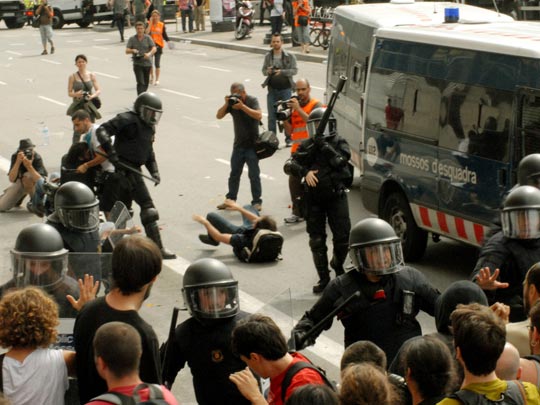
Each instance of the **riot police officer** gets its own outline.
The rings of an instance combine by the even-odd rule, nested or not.
[[[49,225],[42,223],[26,226],[17,237],[14,249],[10,251],[12,266],[13,278],[0,288],[0,296],[9,289],[32,285],[40,287],[54,298],[58,304],[60,318],[75,318],[77,313],[66,297],[70,295],[75,298],[79,298],[79,291],[77,282],[67,275],[68,252],[65,248],[61,236],[56,229]]]
[[[540,261],[540,190],[535,187],[524,185],[513,189],[505,200],[501,214],[502,229],[489,238],[482,248],[471,278],[485,291],[490,303],[499,302],[509,305],[511,309],[510,316],[511,323],[527,319],[523,307],[523,299],[522,292],[524,278],[529,268],[534,264]]]
[[[317,136],[317,128],[325,112],[325,108],[316,108],[310,113],[307,123],[308,133],[310,137],[301,144],[298,149],[285,164],[284,168],[285,174],[297,176],[304,179],[305,194],[305,209],[306,229],[309,236],[309,243],[319,280],[313,288],[313,293],[321,293],[330,282],[326,241],[326,223],[327,219],[333,235],[333,254],[330,264],[338,276],[344,273],[343,266],[348,250],[347,242],[351,225],[345,184],[351,181],[352,174],[348,162],[351,155],[348,143],[337,134],[336,120],[331,116],[323,134]]]
[[[239,310],[238,283],[227,266],[219,260],[207,258],[194,261],[186,270],[183,280],[183,294],[185,303],[192,317],[176,327],[174,341],[167,343],[164,347],[171,346],[167,352],[163,376],[164,381],[170,388],[177,374],[187,362],[191,370],[197,401],[200,405],[213,405],[218,403],[224,405],[249,404],[233,383],[229,381],[229,374],[245,369],[245,364],[232,353],[230,345],[231,333],[238,321],[250,315]],[[162,349],[162,355],[166,350]]]
[[[518,166],[518,185],[528,185],[540,188],[540,153],[534,153],[526,156],[522,158]]]
[[[354,269],[332,280],[314,306],[306,312],[293,331],[297,351],[313,343],[316,337],[325,329],[329,329],[332,323],[332,316],[325,320],[334,310],[338,310],[337,315],[345,327],[345,348],[358,340],[368,340],[378,345],[385,352],[388,359],[392,359],[404,341],[410,338],[421,334],[421,328],[416,318],[420,309],[433,316],[436,301],[439,293],[418,270],[404,265],[400,239],[388,223],[378,218],[369,218],[360,221],[352,229],[349,242],[349,255],[354,265]],[[313,326],[324,320],[323,324],[311,332]],[[339,309],[342,304],[346,305]]]
[[[106,188],[113,193],[112,197],[106,196],[114,201],[122,201],[130,211],[133,200],[141,207],[140,217],[147,236],[157,244],[161,251],[163,259],[172,259],[177,256],[165,248],[162,243],[158,223],[159,215],[140,172],[142,165],[146,166],[154,180],[156,185],[160,183],[160,176],[153,148],[153,144],[155,137],[155,127],[158,123],[163,112],[161,100],[155,93],[145,92],[139,95],[135,101],[133,110],[118,115],[98,128],[96,134],[103,148],[107,151],[109,159],[116,167],[116,172],[107,179]],[[111,135],[115,135],[114,147],[111,143]]]

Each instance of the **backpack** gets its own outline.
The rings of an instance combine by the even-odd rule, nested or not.
[[[287,371],[282,382],[281,387],[281,398],[283,403],[285,403],[285,398],[287,390],[291,383],[294,376],[303,369],[308,368],[317,371],[320,375],[324,381],[326,385],[330,387],[334,391],[336,391],[336,386],[326,376],[325,370],[309,362],[300,361],[293,364]]]
[[[457,399],[458,400],[465,405],[509,405],[524,405],[527,403],[526,396],[523,385],[520,381],[515,380],[511,381],[507,381],[508,385],[507,390],[501,394],[501,398],[497,400],[490,400],[484,395],[468,390],[460,390],[449,396],[449,398]]]
[[[275,261],[281,259],[281,252],[284,239],[280,232],[263,229],[259,229],[253,238],[251,250],[246,247],[240,252],[239,258],[245,262],[255,263]]]
[[[159,385],[142,383],[137,386],[133,391],[132,396],[128,396],[114,392],[108,392],[92,399],[91,401],[99,401],[108,402],[115,405],[135,405],[139,404],[141,405],[145,404],[150,405],[152,404],[157,405],[170,405],[165,401],[162,389]],[[145,388],[149,388],[149,399],[144,401],[140,400],[139,391]]]

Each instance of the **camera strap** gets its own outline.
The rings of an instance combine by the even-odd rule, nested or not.
[[[91,91],[87,86],[82,77],[79,71],[78,70],[77,74],[81,80],[82,83],[84,87],[87,92],[91,93]]]

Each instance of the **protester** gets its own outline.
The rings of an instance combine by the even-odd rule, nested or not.
[[[523,356],[523,357],[520,361],[520,366],[522,370],[520,376],[521,380],[529,382],[533,384],[537,387],[540,386],[540,309],[540,301],[536,301],[532,306],[529,313],[529,323],[528,327],[529,333],[529,339],[530,355]]]
[[[517,380],[521,379],[522,369],[520,365],[520,355],[518,351],[515,346],[510,343],[506,342],[502,353],[497,362],[495,372],[498,378],[505,380]]]
[[[294,24],[294,31],[297,40],[301,46],[302,53],[310,53],[309,47],[310,43],[310,36],[309,29],[310,31],[309,17],[311,13],[311,8],[309,0],[293,0]]]
[[[195,23],[195,31],[205,31],[205,18],[207,1],[205,0],[196,0],[195,7],[195,17],[194,15]]]
[[[283,405],[290,396],[298,387],[308,384],[325,384],[320,372],[309,368],[302,368],[290,377],[290,384],[284,388],[282,384],[288,373],[296,363],[310,361],[299,352],[289,353],[286,340],[279,328],[271,318],[259,314],[255,314],[237,323],[232,333],[232,348],[249,367],[244,370],[233,373],[230,377],[231,381],[235,383],[242,394],[253,404],[262,404]],[[263,378],[270,378],[270,387],[266,400],[259,389],[259,385],[252,372]]]
[[[188,33],[187,28],[189,28],[189,32],[192,33],[194,32],[193,27],[193,11],[195,3],[195,0],[178,0],[178,6],[180,11],[181,17],[181,21],[183,33]],[[186,18],[189,26],[186,27]]]
[[[14,405],[57,405],[64,404],[64,395],[69,386],[68,375],[75,375],[75,353],[71,351],[48,349],[50,345],[56,342],[57,332],[56,328],[59,324],[58,308],[55,302],[45,293],[41,289],[34,287],[27,287],[6,293],[0,301],[0,346],[8,349],[4,356],[1,366],[1,371],[3,384],[1,390]]]
[[[119,322],[110,322],[100,326],[97,330],[93,340],[93,346],[96,367],[99,374],[107,383],[108,390],[106,394],[99,396],[88,403],[88,405],[105,405],[112,404],[107,399],[121,399],[128,397],[138,400],[149,401],[153,399],[159,399],[170,405],[177,405],[178,403],[167,387],[147,384],[142,381],[139,375],[139,367],[143,349],[141,338],[137,329],[127,323]]]
[[[92,344],[96,331],[101,325],[114,321],[124,322],[134,327],[140,334],[142,341],[142,354],[139,370],[140,378],[147,383],[161,383],[159,350],[157,337],[152,327],[140,317],[138,313],[145,299],[149,296],[153,284],[161,271],[162,261],[159,249],[150,239],[140,236],[132,236],[120,240],[113,251],[112,260],[112,288],[106,296],[100,297],[84,306],[77,317],[74,328],[75,349],[77,354],[77,374],[80,403],[86,403],[95,397],[107,391],[107,384],[99,375],[94,363],[95,358]]]

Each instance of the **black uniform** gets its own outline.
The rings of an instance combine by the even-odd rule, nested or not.
[[[523,283],[526,273],[532,265],[540,261],[540,239],[512,239],[504,236],[501,230],[490,238],[482,248],[477,262],[472,274],[472,280],[474,281],[478,275],[481,268],[489,267],[491,272],[500,269],[499,281],[509,283],[509,287],[492,291],[484,291],[488,297],[489,303],[502,302],[511,307],[510,318],[511,323],[526,319],[523,306]]]
[[[357,291],[361,291],[361,296],[352,300],[337,316],[343,324],[345,329],[345,348],[358,340],[368,340],[378,345],[385,352],[388,359],[393,359],[403,342],[412,337],[421,335],[421,326],[415,318],[420,309],[434,316],[435,303],[439,293],[428,281],[424,275],[412,267],[404,266],[399,272],[381,277],[380,282],[372,283],[361,273],[355,270],[346,273],[331,281],[316,304],[306,313],[293,330],[305,333],[353,294]],[[411,303],[403,302],[403,291],[408,291],[414,293]],[[324,329],[329,329],[332,323],[332,318],[324,325]]]
[[[339,276],[343,271],[343,264],[348,254],[348,240],[351,227],[346,189],[345,184],[351,181],[351,173],[348,162],[351,155],[349,146],[346,140],[337,135],[325,137],[323,142],[315,142],[312,138],[305,140],[291,158],[291,162],[288,166],[290,174],[303,178],[311,170],[319,170],[316,175],[318,182],[316,187],[310,187],[305,184],[305,216],[314,263],[321,280],[328,279],[328,264],[326,240],[326,219],[333,234],[333,257],[331,265]]]
[[[206,324],[192,317],[184,322],[177,326],[168,364],[164,372],[164,380],[173,383],[178,372],[188,363],[193,377],[193,383],[198,405],[235,405],[250,404],[229,379],[229,374],[245,369],[245,363],[232,353],[230,345],[231,334],[238,321],[248,316],[248,313],[241,311],[232,318],[205,320]]]

